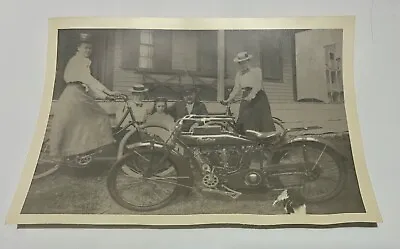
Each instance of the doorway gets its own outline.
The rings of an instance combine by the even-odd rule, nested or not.
[[[65,68],[69,60],[76,52],[77,45],[79,41],[79,37],[80,33],[88,33],[92,36],[93,46],[93,50],[91,58],[92,63],[91,68],[92,75],[108,88],[112,90],[113,84],[114,50],[115,30],[97,29],[65,29],[63,30],[59,30],[58,35],[58,43],[57,52],[56,71],[53,95],[53,100],[57,100],[65,88],[66,84],[63,78]]]

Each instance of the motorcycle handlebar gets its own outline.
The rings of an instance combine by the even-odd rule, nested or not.
[[[239,100],[235,100],[228,102],[227,102],[224,100],[219,101],[219,103],[225,106],[228,106],[232,104],[232,103],[236,103],[241,101],[243,99],[237,99]]]

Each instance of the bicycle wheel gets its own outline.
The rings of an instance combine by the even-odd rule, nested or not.
[[[278,131],[282,134],[283,134],[286,128],[284,126],[283,121],[275,117],[273,117],[273,121],[275,126],[276,131]]]
[[[33,177],[33,180],[37,180],[50,175],[54,173],[60,168],[60,164],[53,158],[52,159],[49,155],[49,139],[45,137],[44,141],[43,141],[41,149]]]

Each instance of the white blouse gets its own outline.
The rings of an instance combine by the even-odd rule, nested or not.
[[[235,84],[233,89],[229,96],[229,99],[233,99],[239,92],[242,89],[247,87],[251,87],[252,89],[248,96],[252,100],[260,90],[263,90],[262,79],[262,73],[260,68],[256,67],[252,68],[250,68],[249,71],[243,74],[241,71],[237,72],[235,79]]]
[[[77,53],[69,60],[65,69],[64,74],[64,79],[67,83],[79,81],[87,85],[95,96],[94,97],[104,98],[107,95],[103,91],[107,88],[93,77],[90,70],[91,60]]]

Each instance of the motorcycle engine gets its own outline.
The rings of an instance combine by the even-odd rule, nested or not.
[[[206,161],[211,168],[218,172],[223,173],[221,172],[228,173],[237,170],[242,164],[248,163],[245,156],[248,149],[246,146],[220,146],[216,145],[218,146],[214,146],[199,148],[198,151],[202,158],[202,159]]]
[[[203,172],[202,185],[210,190],[219,191],[214,189],[222,189],[226,187],[230,188],[230,191],[235,191],[231,189],[252,189],[261,186],[265,180],[262,171],[258,169],[250,169],[249,167],[253,160],[253,154],[254,148],[251,146],[242,146],[238,145],[234,146],[220,146],[210,146],[200,148],[196,148],[196,155],[202,166]]]

